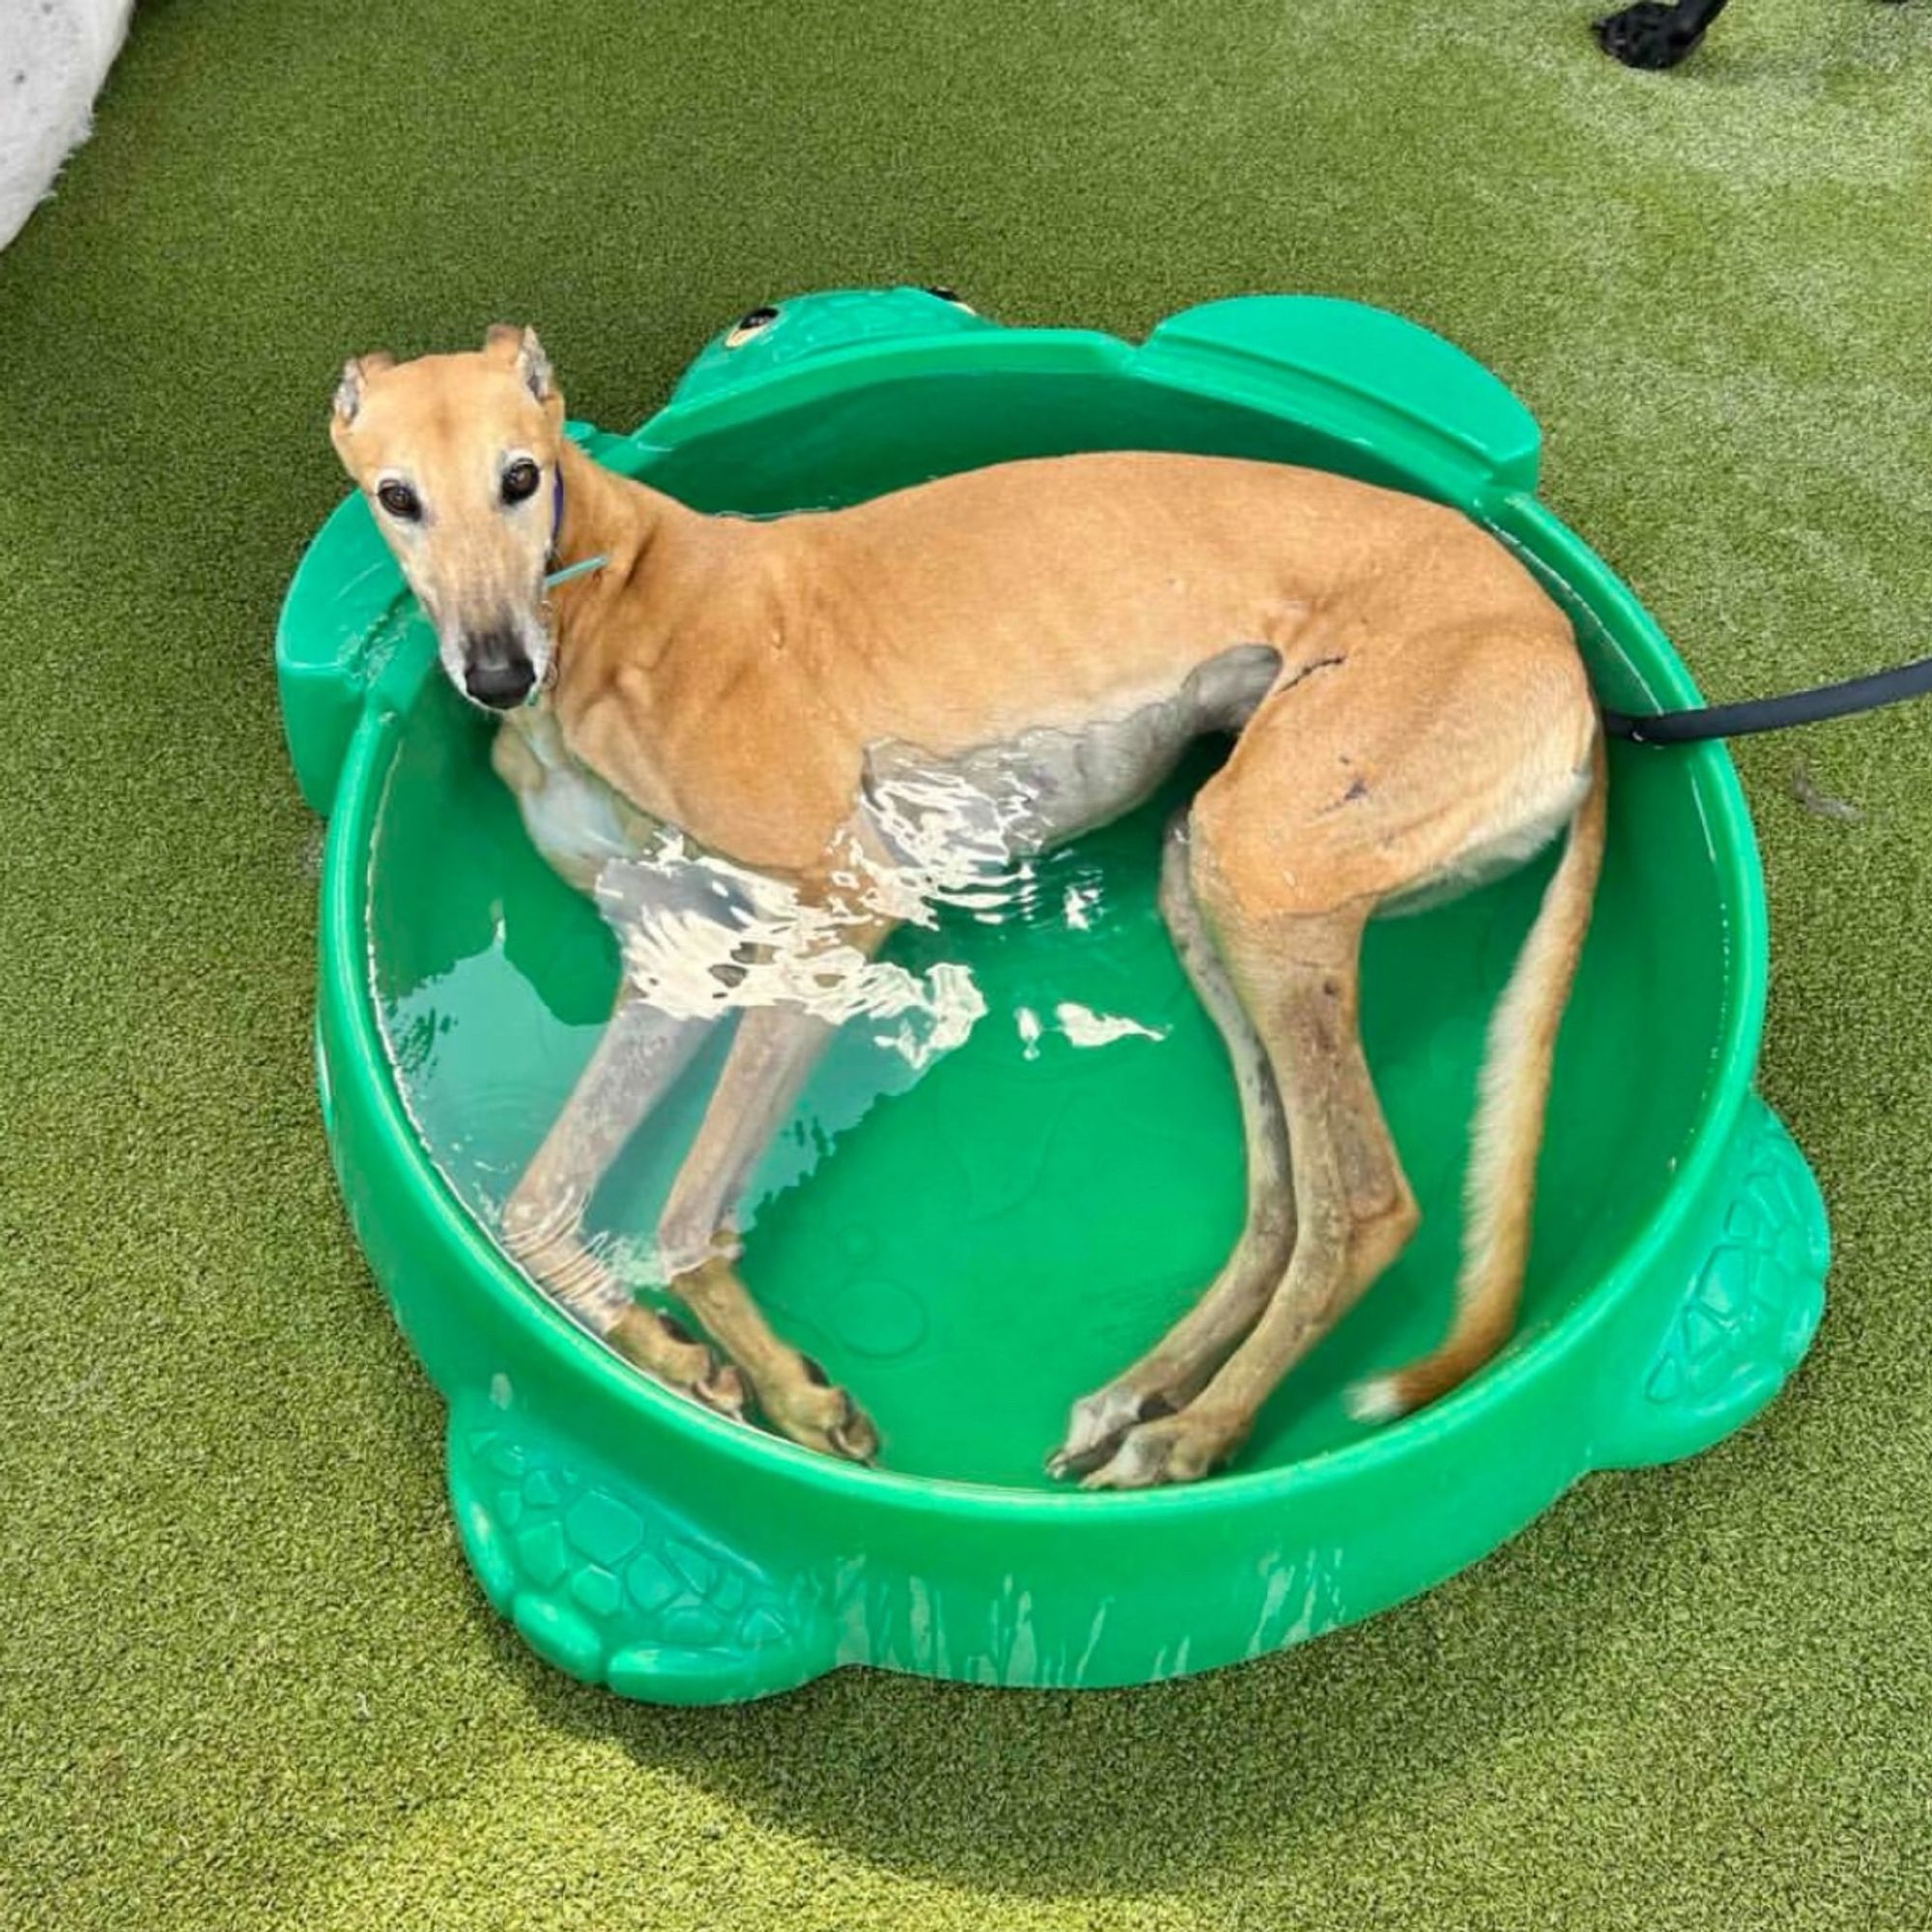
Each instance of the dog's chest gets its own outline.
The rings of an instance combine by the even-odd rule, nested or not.
[[[573,886],[589,894],[607,864],[639,856],[657,838],[658,824],[575,758],[566,748],[554,713],[545,705],[506,717],[493,745],[493,765],[515,795],[527,836],[545,860]]]

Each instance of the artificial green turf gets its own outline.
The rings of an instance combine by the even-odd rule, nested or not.
[[[461,1562],[441,1493],[439,1415],[338,1214],[310,1094],[308,1030],[316,832],[283,768],[268,653],[279,589],[340,485],[323,432],[331,371],[345,351],[468,343],[497,316],[539,323],[579,414],[632,422],[722,318],[796,288],[898,279],[952,282],[1005,318],[1141,329],[1170,308],[1236,289],[1321,289],[1399,308],[1461,340],[1519,388],[1548,432],[1548,495],[1625,572],[1717,694],[1840,675],[1932,648],[1932,10],[1848,0],[1743,0],[1676,76],[1633,76],[1594,52],[1583,7],[1511,0],[1221,0],[1221,5],[567,0],[511,9],[447,0],[150,0],[62,192],[0,261],[0,1923],[24,1927],[861,1927],[1907,1926],[1932,1919],[1932,736],[1924,708],[1743,749],[1775,900],[1775,989],[1763,1081],[1813,1159],[1833,1208],[1839,1258],[1818,1350],[1787,1396],[1738,1439],[1684,1468],[1591,1481],[1515,1545],[1425,1601],[1295,1653],[1217,1678],[1092,1698],[988,1693],[845,1673],[776,1705],[706,1714],[631,1709],[541,1666],[487,1613]],[[1790,792],[1798,758],[1863,821],[1814,816]]]

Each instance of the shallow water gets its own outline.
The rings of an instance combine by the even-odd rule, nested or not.
[[[606,865],[593,895],[621,986],[668,1022],[700,1021],[705,1039],[598,1193],[589,1239],[641,1292],[661,1289],[668,1272],[656,1256],[651,1233],[743,1013],[771,1006],[816,1014],[835,1028],[798,1106],[762,1158],[736,1220],[749,1240],[766,1210],[813,1173],[883,1102],[903,1095],[970,1044],[976,1057],[1028,1065],[1037,1099],[1085,1075],[1073,1058],[1143,1041],[1142,1051],[1173,1039],[1176,987],[1145,982],[1143,952],[1165,932],[1152,901],[1160,827],[1215,760],[1206,750],[1151,801],[1106,833],[1049,852],[994,858],[946,876],[862,858],[853,902],[868,914],[888,907],[908,917],[877,957],[856,950],[840,927],[857,920],[802,909],[795,894],[665,831],[638,857]],[[495,1233],[545,1120],[535,1111],[553,1065],[578,1062],[599,1032],[556,1011],[546,970],[526,965],[507,901],[489,945],[434,975],[391,989],[379,1005],[382,1034],[418,1128],[458,1197]],[[478,1027],[489,1032],[497,1073],[479,1094],[466,1053]],[[496,1018],[506,1004],[521,1007],[514,1032]],[[530,920],[564,917],[563,907],[545,905]]]
[[[888,942],[876,966],[910,996],[896,1012],[889,1000],[843,1024],[754,1171],[742,1212],[745,1280],[777,1327],[851,1388],[881,1427],[889,1467],[1035,1486],[1072,1399],[1125,1366],[1207,1286],[1239,1228],[1245,1183],[1238,1112],[1222,1041],[1183,978],[1156,903],[1161,827],[1216,759],[1204,744],[1148,804],[1064,848],[1012,864],[993,890],[961,891]],[[399,1090],[435,1163],[460,1201],[495,1235],[505,1200],[589,1058],[620,977],[619,948],[594,906],[539,860],[488,759],[487,726],[434,680],[411,716],[385,781],[371,857],[371,983]],[[1263,1416],[1248,1461],[1283,1462],[1355,1436],[1340,1399],[1350,1381],[1428,1348],[1446,1318],[1461,1219],[1457,1200],[1481,1035],[1548,870],[1538,866],[1438,911],[1371,928],[1365,960],[1364,1033],[1391,1125],[1427,1219],[1409,1254],[1284,1386]],[[589,1203],[588,1236],[635,1293],[662,1293],[652,1230],[725,1050],[745,983],[723,977],[724,1016]],[[1525,1319],[1533,1326],[1558,1313],[1640,1203],[1605,1192],[1600,1177],[1634,1151],[1615,1116],[1559,1098],[1562,1169],[1597,1182],[1546,1193]],[[1613,1077],[1615,1038],[1580,1046],[1584,1085]],[[1642,980],[1649,954],[1633,945],[1616,970]],[[1648,1161],[1662,1186],[1668,1120]]]

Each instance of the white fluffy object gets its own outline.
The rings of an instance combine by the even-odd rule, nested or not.
[[[89,133],[92,104],[126,36],[133,0],[0,0],[0,248],[12,242],[41,200],[48,193],[66,157]]]

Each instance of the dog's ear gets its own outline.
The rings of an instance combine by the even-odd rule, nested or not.
[[[334,395],[334,413],[337,422],[345,428],[352,424],[360,409],[368,379],[394,366],[394,357],[386,351],[376,351],[359,357],[352,357],[345,363]]]
[[[499,360],[512,363],[533,397],[540,403],[548,402],[554,390],[551,366],[533,328],[497,324],[492,326],[486,334],[485,353]]]

